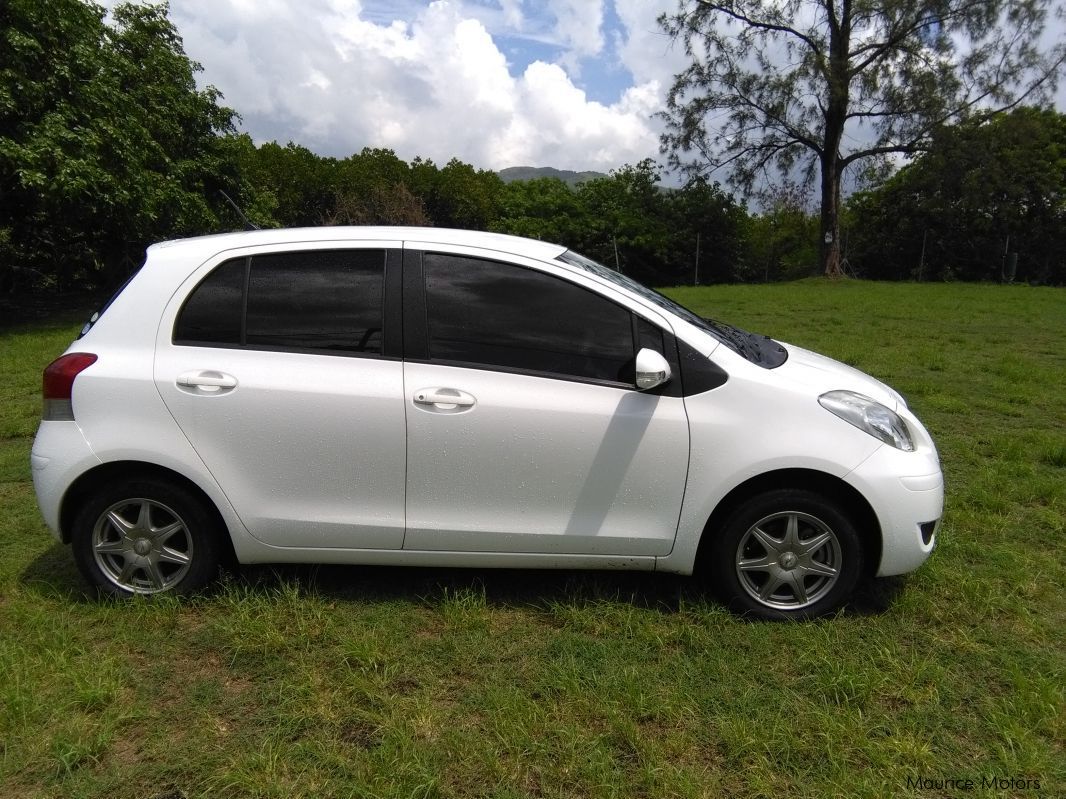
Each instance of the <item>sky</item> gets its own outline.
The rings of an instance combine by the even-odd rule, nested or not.
[[[683,51],[658,30],[657,14],[676,7],[676,0],[359,0],[170,0],[172,18],[190,58],[202,64],[201,83],[213,84],[243,119],[240,127],[257,141],[294,141],[321,155],[344,157],[365,147],[389,147],[406,161],[418,156],[443,164],[453,157],[487,170],[523,165],[604,171],[658,156],[659,123],[653,117],[662,108],[674,73],[684,67]]]
[[[344,157],[367,147],[390,148],[406,161],[418,156],[443,164],[455,157],[478,168],[497,170],[511,166],[550,166],[563,169],[607,171],[648,158],[660,159],[659,138],[663,124],[658,118],[674,76],[687,65],[681,44],[673,42],[658,27],[657,16],[678,7],[675,0],[263,0],[170,0],[170,16],[184,41],[185,52],[204,67],[199,82],[214,85],[242,118],[240,127],[257,141],[296,142],[321,155]],[[1059,41],[1066,19],[1050,23],[1046,42]],[[1066,81],[1062,81],[1056,106],[1066,109]]]

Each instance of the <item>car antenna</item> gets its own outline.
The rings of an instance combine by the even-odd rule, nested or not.
[[[249,220],[230,196],[223,190],[219,188],[219,192],[222,196],[229,204],[245,224],[245,230],[259,230],[260,228]]]

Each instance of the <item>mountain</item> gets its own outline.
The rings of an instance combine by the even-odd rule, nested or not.
[[[593,171],[586,171],[578,172],[570,170],[561,170],[549,167],[518,166],[503,169],[498,172],[499,177],[506,183],[522,180],[531,180],[541,178],[556,178],[574,187],[579,183],[598,178],[609,177],[604,173]]]

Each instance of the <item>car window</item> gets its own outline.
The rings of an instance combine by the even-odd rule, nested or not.
[[[382,340],[384,252],[320,251],[257,256],[252,261],[247,294],[247,344],[292,348],[347,350],[380,354]]]
[[[246,271],[248,259],[242,258],[224,262],[209,274],[196,288],[187,300],[179,315],[174,334],[175,343],[190,344],[230,344],[239,346],[242,342],[242,306]]]
[[[632,317],[628,310],[593,292],[559,278],[519,266],[459,256],[428,253],[424,259],[430,360],[489,366],[633,384],[634,347]]]
[[[179,313],[174,335],[174,343],[277,349],[321,350],[381,354],[382,344],[384,250],[333,250],[271,254],[231,260],[220,265],[196,287]]]

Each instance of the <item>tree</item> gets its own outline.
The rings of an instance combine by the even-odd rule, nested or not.
[[[379,184],[373,185],[365,192],[342,191],[336,195],[332,209],[322,219],[322,223],[328,225],[393,225],[426,226],[430,224],[423,201],[409,190],[404,182],[390,186]]]
[[[769,192],[762,213],[747,218],[744,234],[749,266],[748,279],[754,281],[793,280],[817,274],[819,254],[818,239],[818,219],[808,206],[806,193],[799,187],[786,185]]]
[[[501,188],[499,217],[490,224],[492,230],[576,247],[580,234],[587,229],[585,210],[574,189],[558,178],[547,177],[528,180],[513,180]]]
[[[430,222],[423,200],[413,194],[407,185],[410,181],[410,167],[390,149],[365,147],[360,152],[331,165],[324,183],[332,186],[333,194],[329,208],[322,214],[320,219],[323,224],[373,225],[426,225]]]
[[[112,10],[114,23],[105,30],[104,48],[121,97],[122,109],[111,109],[115,125],[111,135],[123,145],[120,155],[124,160],[124,189],[129,201],[116,229],[111,229],[105,256],[138,258],[145,245],[159,239],[208,233],[237,223],[219,192],[236,193],[238,173],[223,138],[234,133],[234,110],[220,105],[221,95],[213,86],[197,89],[195,76],[201,67],[186,56],[179,33],[168,18],[168,6],[121,3]]]
[[[225,139],[232,132],[234,111],[219,105],[220,95],[212,88],[198,89],[194,83],[198,65],[188,59],[164,6],[117,5],[113,10],[114,25],[105,25],[103,8],[75,0],[8,0],[0,4],[0,264],[38,270],[58,286],[112,282],[131,268],[146,243],[159,238],[213,231],[237,221],[218,194],[218,189],[236,190],[238,174]]]
[[[578,246],[588,256],[649,284],[660,284],[664,278],[661,267],[666,262],[668,243],[674,233],[669,226],[666,195],[660,188],[661,175],[659,166],[649,158],[635,165],[627,164],[611,172],[608,177],[598,178],[579,184],[577,192],[580,202],[584,206],[588,223],[584,238]]]
[[[852,196],[847,211],[852,220],[851,263],[865,275],[878,278],[999,280],[1010,253],[1017,257],[1017,280],[1060,283],[1066,281],[1066,115],[1032,108],[1021,108],[983,124],[965,124],[942,129],[935,134],[928,151],[877,189]]]
[[[31,269],[51,273],[47,266],[54,260],[62,264],[56,271],[70,273],[92,256],[92,234],[83,222],[85,216],[107,211],[120,189],[101,152],[112,141],[105,124],[107,111],[120,98],[112,80],[107,79],[106,60],[98,46],[104,34],[101,9],[72,0],[47,4],[25,0],[11,0],[0,4],[0,270],[10,273],[1,282],[13,282],[10,271]]]
[[[746,267],[740,231],[746,212],[718,187],[697,177],[680,189],[663,189],[660,184],[660,167],[648,158],[636,165],[625,165],[608,176],[588,180],[572,188],[557,177],[513,181],[503,186],[500,214],[491,229],[566,245],[610,267],[618,269],[650,285],[677,285],[693,282],[699,248],[700,282],[725,282],[744,277]]]
[[[841,275],[839,210],[843,177],[847,169],[864,165],[868,172],[884,166],[892,154],[912,155],[927,147],[935,130],[948,123],[984,119],[1023,103],[1040,101],[1052,92],[1066,57],[1066,43],[1041,52],[1038,45],[1053,0],[724,0],[681,0],[677,13],[659,18],[669,36],[682,41],[691,65],[675,77],[663,117],[668,125],[661,142],[671,165],[698,174],[726,168],[732,181],[748,194],[775,169],[788,178],[798,175],[808,184],[820,173],[822,266],[829,276]]]
[[[234,154],[239,166],[244,192],[251,191],[253,201],[267,202],[271,222],[286,227],[314,226],[330,210],[333,192],[330,181],[335,165],[334,159],[322,158],[303,147],[290,142],[285,147],[272,140],[256,147],[247,133],[235,138]]]
[[[668,191],[666,195],[668,218],[667,255],[660,271],[659,284],[677,284],[695,282],[698,255],[698,279],[700,284],[742,281],[752,277],[750,260],[744,250],[741,233],[746,215],[745,210],[729,195],[722,191],[720,185],[698,176],[688,181],[681,189]]]
[[[499,198],[504,185],[496,173],[486,170],[479,170],[453,157],[447,164],[436,173],[434,183],[428,195],[424,197],[429,213],[435,224],[440,226],[480,230],[487,230],[492,222],[499,214]]]

